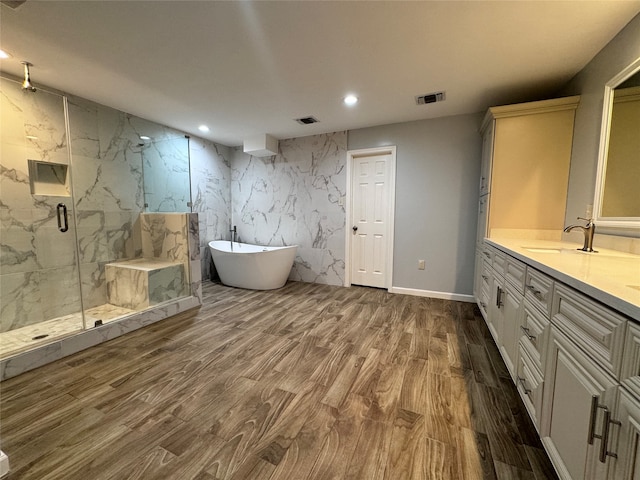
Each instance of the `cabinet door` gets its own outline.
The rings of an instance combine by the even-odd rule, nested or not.
[[[545,374],[541,426],[541,434],[543,442],[555,467],[561,478],[577,480],[605,479],[607,463],[600,463],[599,456],[606,409],[610,411],[615,405],[617,390],[617,382],[613,378],[594,362],[553,325],[552,325]]]
[[[481,245],[486,237],[488,237],[487,233],[488,212],[489,200],[490,194],[480,196],[478,207],[477,237],[477,244]]]
[[[530,357],[530,347],[521,342],[519,345],[519,354],[517,360],[517,373],[515,381],[518,391],[529,414],[538,432],[540,428],[540,422],[539,417],[541,409],[542,401],[543,384],[544,384],[543,378],[535,361]]]
[[[482,286],[482,261],[483,263],[481,249],[477,248],[476,250],[475,263],[474,281],[473,294],[477,302],[480,298],[480,294]]]
[[[491,269],[491,288],[489,297],[488,314],[488,320],[487,325],[497,345],[501,345],[502,330],[504,313],[504,280]]]
[[[505,286],[503,298],[503,304],[502,308],[503,312],[500,350],[506,365],[513,379],[517,377],[517,358],[519,353],[518,344],[518,340],[520,336],[520,329],[523,307],[523,294],[519,292],[509,283],[505,281]]]
[[[609,477],[614,480],[640,480],[640,401],[633,395],[624,389],[621,388],[619,397],[618,406],[615,412],[615,419],[621,423],[619,427],[615,423],[609,426],[613,429],[620,428],[617,445],[610,441],[608,447],[612,449],[614,454],[617,454],[617,458],[608,458],[611,463],[611,471]],[[610,436],[615,440],[615,435]]]
[[[491,165],[493,153],[494,133],[494,121],[492,120],[487,127],[483,135],[482,158],[481,168],[480,189],[480,196],[484,195],[490,192],[491,176]]]

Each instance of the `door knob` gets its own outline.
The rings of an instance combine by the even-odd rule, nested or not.
[[[353,226],[352,228],[353,232],[355,232],[359,229],[358,228],[357,226]]]

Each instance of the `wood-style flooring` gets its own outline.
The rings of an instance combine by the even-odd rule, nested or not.
[[[8,479],[171,479],[296,480],[327,479],[397,480],[406,479],[552,479],[556,477],[478,310],[472,304],[391,294],[381,290],[358,287],[346,288],[292,282],[279,290],[267,292],[245,291],[207,282],[204,288],[204,305],[198,310],[187,312],[1,383],[1,449],[8,454],[12,469]]]

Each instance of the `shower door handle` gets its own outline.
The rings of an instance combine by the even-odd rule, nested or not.
[[[64,232],[68,231],[68,221],[67,208],[64,203],[59,203],[57,206],[57,216],[58,228],[60,232]]]

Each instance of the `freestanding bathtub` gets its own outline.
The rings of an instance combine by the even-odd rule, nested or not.
[[[296,255],[297,246],[273,247],[267,247],[235,242],[232,250],[230,241],[209,241],[209,246],[214,263],[221,280],[225,285],[256,290],[267,290],[280,288],[286,283]]]

